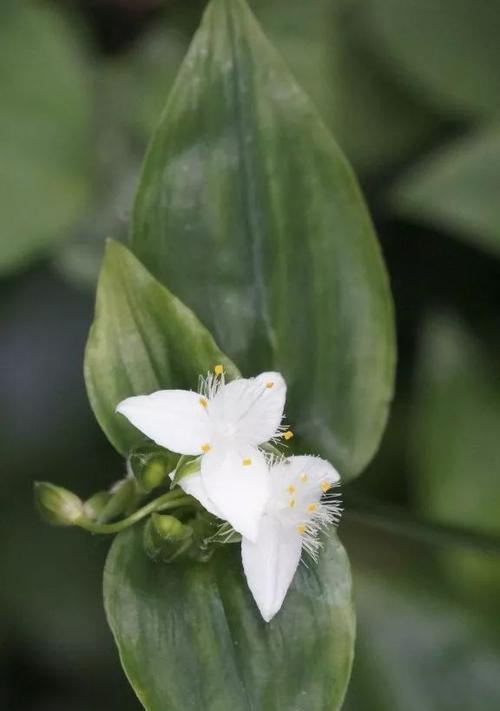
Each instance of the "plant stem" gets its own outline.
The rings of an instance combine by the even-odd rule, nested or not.
[[[96,534],[112,534],[117,533],[133,525],[151,513],[157,511],[163,511],[183,506],[192,505],[195,503],[193,498],[184,494],[181,490],[165,493],[164,494],[136,511],[125,519],[114,523],[106,524],[99,524],[86,519],[80,520],[77,524],[79,527]]]

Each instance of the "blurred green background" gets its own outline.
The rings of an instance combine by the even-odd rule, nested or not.
[[[352,560],[358,616],[356,661],[345,708],[349,711],[492,711],[500,709],[500,327],[500,2],[493,0],[252,0],[251,4],[267,32],[312,98],[356,169],[375,220],[390,274],[396,307],[399,349],[397,393],[383,446],[366,473],[344,491],[346,513],[339,532]],[[93,291],[106,235],[124,239],[140,162],[204,4],[195,0],[2,0],[0,7],[0,335],[1,472],[0,561],[0,708],[10,711],[138,711],[139,705],[123,676],[102,609],[100,577],[108,543],[78,532],[52,529],[39,522],[32,506],[32,480],[48,479],[87,496],[123,475],[123,464],[102,435],[87,404],[82,375],[83,350],[93,311]]]

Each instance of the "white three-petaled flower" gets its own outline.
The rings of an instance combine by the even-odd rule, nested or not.
[[[242,562],[249,587],[264,619],[268,622],[280,609],[299,563],[303,547],[314,557],[320,546],[316,534],[327,525],[338,521],[340,510],[337,495],[331,493],[331,489],[339,480],[339,473],[326,461],[314,456],[294,456],[271,463],[269,471],[270,495],[260,525],[257,539],[253,541],[244,536],[242,542]]]
[[[282,433],[281,423],[287,387],[281,375],[275,372],[267,372],[251,379],[238,379],[226,384],[221,366],[216,366],[216,375],[210,374],[202,383],[201,392],[178,390],[161,390],[150,395],[131,397],[121,402],[117,408],[133,425],[158,444],[174,452],[187,455],[201,455],[201,476],[195,475],[187,476],[179,482],[186,492],[196,497],[208,511],[231,524],[234,529],[250,540],[257,540],[259,523],[270,495],[270,479],[266,460],[258,447]]]

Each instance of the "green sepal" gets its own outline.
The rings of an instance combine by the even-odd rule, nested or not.
[[[82,500],[72,492],[62,487],[57,486],[48,482],[35,482],[34,487],[35,504],[44,521],[52,525],[59,526],[74,526],[84,517]]]
[[[167,478],[169,473],[174,470],[179,459],[179,455],[168,451],[160,447],[153,443],[148,442],[133,448],[128,458],[129,467],[141,491],[148,493],[162,485],[167,483],[170,487],[170,482]]]
[[[154,560],[158,560],[166,563],[170,563],[180,556],[191,546],[193,538],[193,531],[191,527],[184,524],[173,516],[162,514],[153,513],[145,525],[143,536],[144,547],[148,556]]]
[[[111,491],[99,491],[94,494],[84,502],[83,511],[86,517],[91,520],[96,521],[101,517],[112,496]]]

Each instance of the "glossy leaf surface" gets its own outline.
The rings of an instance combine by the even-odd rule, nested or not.
[[[238,371],[217,346],[211,336],[190,310],[152,277],[149,273],[125,247],[109,240],[98,285],[95,320],[88,339],[85,358],[85,378],[90,402],[100,425],[112,443],[121,453],[126,454],[145,437],[114,411],[117,404],[126,397],[150,393],[164,388],[197,389],[199,375],[203,375],[216,364],[223,363],[229,377],[236,375]]]
[[[392,390],[394,355],[392,308],[385,271],[368,213],[351,170],[308,99],[264,36],[242,0],[214,0],[208,9],[175,84],[162,119],[147,156],[135,206],[131,247],[140,260],[195,311],[247,375],[269,367],[281,370],[289,384],[288,417],[303,443],[332,459],[345,478],[356,475],[375,452],[383,429]]]
[[[326,544],[317,565],[301,566],[283,607],[271,623],[262,621],[243,578],[239,545],[223,546],[209,563],[181,562],[169,565],[156,564],[146,557],[142,544],[142,528],[137,527],[117,536],[109,554],[104,577],[104,594],[107,614],[127,676],[147,711],[272,711],[280,709],[300,711],[333,711],[340,708],[344,696],[352,660],[354,629],[349,566],[344,550],[333,534]]]

